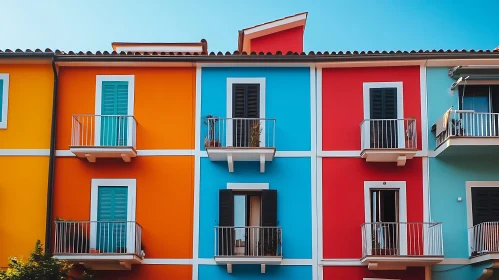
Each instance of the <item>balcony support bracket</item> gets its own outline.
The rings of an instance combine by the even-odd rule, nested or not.
[[[398,155],[397,162],[397,166],[405,166],[407,158],[405,155],[400,155],[399,157]]]
[[[122,262],[124,261],[120,262],[120,265],[124,267],[125,269],[130,270],[131,268],[131,264],[127,262]]]
[[[94,155],[90,154],[85,154],[85,156],[89,162],[95,163],[96,161],[96,157]]]
[[[131,160],[130,156],[126,154],[122,153],[121,156],[125,163],[126,162],[130,162]]]
[[[260,154],[260,172],[263,173],[265,172],[265,165],[266,159],[265,161],[265,156],[264,154]]]
[[[230,275],[232,272],[232,264],[228,263],[227,266],[227,271]]]
[[[264,274],[264,272],[265,274],[266,264],[261,264],[261,273]]]
[[[232,154],[228,154],[227,156],[228,168],[230,173],[233,173],[234,171],[234,165],[233,156]]]

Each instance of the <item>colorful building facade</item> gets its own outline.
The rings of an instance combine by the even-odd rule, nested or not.
[[[55,257],[95,271],[99,279],[356,279],[369,280],[492,279],[499,249],[496,220],[497,182],[494,156],[499,120],[496,115],[497,71],[498,51],[469,52],[465,51],[304,53],[303,41],[307,12],[239,30],[238,50],[233,53],[208,53],[206,40],[196,43],[113,43],[113,52],[82,53],[60,52],[39,54],[36,65],[27,57],[15,63],[9,60],[0,64],[1,111],[0,128],[0,162],[8,172],[1,187],[9,199],[4,202],[5,238],[0,238],[0,256],[6,265],[7,256],[27,254],[37,239],[44,239]],[[30,127],[33,118],[42,120],[40,125]],[[33,137],[24,137],[28,128]],[[31,176],[24,176],[27,167]]]
[[[12,53],[2,53],[0,60],[0,164],[2,180],[0,184],[2,229],[0,233],[0,268],[6,268],[8,263],[8,257],[15,256],[23,256],[27,259],[37,240],[45,243],[45,234],[49,154],[51,131],[53,84],[52,52],[38,51],[20,54]]]

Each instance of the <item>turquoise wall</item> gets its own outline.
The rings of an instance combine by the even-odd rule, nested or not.
[[[427,104],[428,114],[429,144],[429,150],[434,150],[436,146],[435,134],[431,130],[431,126],[442,117],[445,112],[452,106],[456,109],[458,109],[458,101],[459,101],[457,89],[453,91],[450,90],[450,86],[455,81],[448,76],[448,68],[427,68]]]
[[[499,173],[496,169],[499,165],[499,159],[489,156],[469,156],[430,157],[429,162],[429,179],[430,213],[433,221],[443,222],[444,252],[446,258],[458,258],[465,259],[469,258],[468,245],[468,237],[466,187],[466,181],[499,181]],[[459,102],[457,90],[450,91],[450,87],[454,80],[448,77],[448,68],[427,68],[428,117],[429,129],[452,105],[457,110]],[[445,280],[449,279],[464,280],[476,279],[481,275],[483,268],[488,267],[490,263],[483,263],[472,265],[436,265],[432,267],[432,280]],[[434,151],[436,144],[435,134],[429,130],[429,149]],[[461,202],[457,202],[459,197],[463,198]]]
[[[222,280],[227,279],[250,280],[256,279],[269,280],[308,280],[312,279],[312,266],[277,266],[267,265],[265,274],[260,273],[260,265],[233,265],[233,271],[231,274],[227,273],[227,267],[224,265],[200,265],[198,273],[200,280],[209,280],[213,279]]]

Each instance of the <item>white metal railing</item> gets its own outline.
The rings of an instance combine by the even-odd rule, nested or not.
[[[361,149],[417,149],[417,138],[416,119],[364,119],[361,124]]]
[[[142,235],[142,228],[137,222],[131,221],[61,221],[57,220],[55,223],[55,235],[54,254],[58,255],[67,254],[134,254],[143,257],[144,253],[142,249],[141,239]]]
[[[233,256],[254,257],[277,256],[282,257],[282,227],[262,227],[258,226],[236,227],[230,227],[216,226],[214,230],[215,241],[214,246],[215,257],[224,257]]]
[[[430,222],[426,223],[418,223],[402,222],[398,223],[384,222],[375,222],[373,223],[366,223],[361,226],[362,238],[362,256],[417,256],[421,257],[426,256],[443,256],[443,247],[442,224]]]
[[[480,113],[473,110],[453,110],[452,108],[445,112],[442,118],[437,121],[436,126],[436,141],[437,147],[451,137],[499,137],[499,113]]]
[[[468,229],[469,242],[470,250],[470,256],[474,257],[475,256],[488,253],[499,253],[499,222],[483,222],[472,227]]]
[[[271,148],[275,148],[276,119],[254,118],[206,118],[205,123],[207,127],[207,135],[205,139],[205,147],[227,147],[250,148],[262,147]]]
[[[83,115],[73,115],[72,120],[72,124],[71,147],[131,147],[136,148],[136,121],[133,116],[121,115]]]

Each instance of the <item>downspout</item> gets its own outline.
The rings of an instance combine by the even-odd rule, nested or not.
[[[54,182],[56,150],[56,130],[57,122],[56,118],[57,114],[57,105],[58,83],[58,75],[56,66],[55,61],[55,53],[52,57],[53,83],[52,119],[51,127],[50,146],[49,166],[48,177],[47,201],[46,214],[46,221],[45,252],[50,253],[52,252],[51,248],[52,242],[52,229],[53,221],[52,217],[53,211],[53,196]]]

